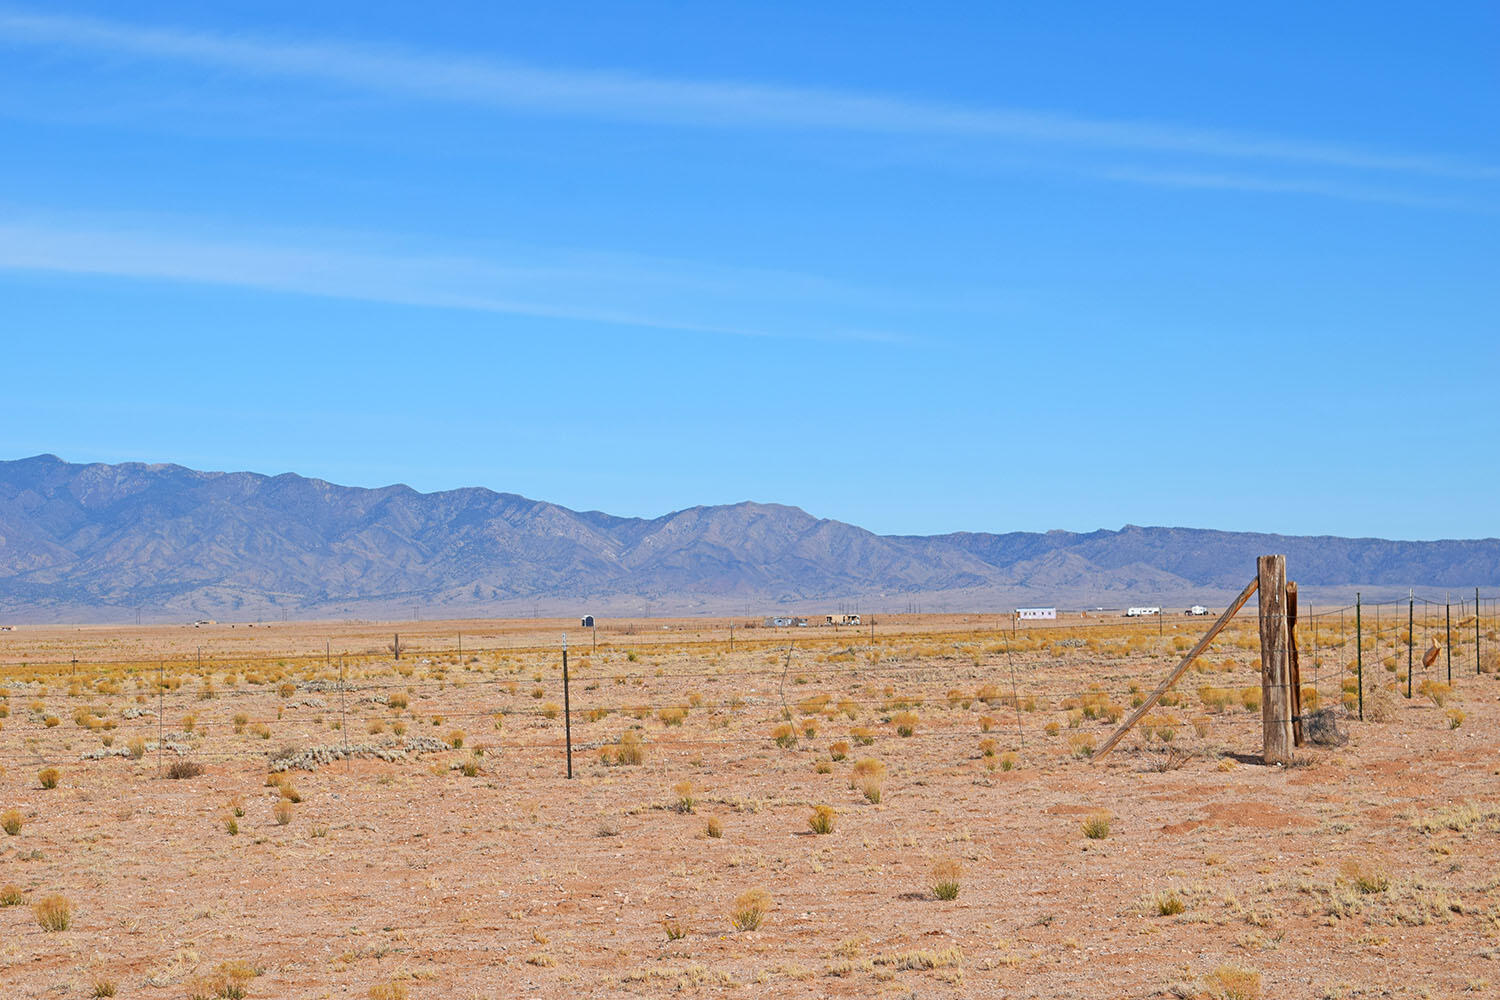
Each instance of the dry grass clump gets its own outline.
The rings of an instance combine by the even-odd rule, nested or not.
[[[0,908],[18,906],[23,905],[25,899],[21,889],[13,884],[6,884],[0,891]]]
[[[682,813],[693,813],[696,801],[693,794],[694,788],[691,781],[684,779],[673,785],[673,792],[677,797],[676,810]]]
[[[1461,727],[1466,717],[1466,715],[1463,710],[1455,707],[1447,710],[1446,715],[1450,730],[1455,730]]]
[[[776,726],[772,732],[773,741],[782,749],[789,749],[795,746],[798,740],[797,732],[794,726],[788,723],[783,723]]]
[[[850,750],[850,746],[848,742],[844,741],[837,741],[830,745],[829,750],[831,758],[834,762],[839,762],[846,759]]]
[[[38,923],[44,931],[53,932],[66,931],[72,924],[72,905],[66,898],[60,895],[53,894],[45,897],[32,906],[33,913]]]
[[[1079,733],[1069,738],[1070,749],[1074,757],[1081,758],[1091,758],[1096,749],[1096,738],[1090,733]]]
[[[1363,894],[1374,894],[1386,892],[1390,887],[1390,878],[1384,865],[1376,861],[1363,861],[1353,858],[1347,858],[1340,864],[1340,879]]]
[[[895,712],[891,720],[900,736],[905,737],[912,737],[920,720],[916,713],[908,711]]]
[[[60,779],[60,773],[58,769],[54,767],[47,767],[40,771],[38,775],[38,780],[42,788],[49,790],[54,789],[58,786]]]
[[[92,981],[90,995],[95,998],[107,998],[116,996],[117,990],[116,984],[113,980],[99,976],[95,976]]]
[[[167,777],[176,780],[187,779],[197,777],[204,773],[204,766],[197,761],[185,760],[179,760],[171,762],[167,769]]]
[[[1168,890],[1156,893],[1153,899],[1153,906],[1158,916],[1171,916],[1183,913],[1186,909],[1186,901],[1174,890]]]
[[[962,871],[962,865],[958,860],[949,858],[937,861],[933,866],[931,874],[933,895],[939,900],[950,901],[958,897],[960,890]]]
[[[688,934],[688,930],[681,920],[674,918],[664,918],[661,922],[668,941],[673,941],[680,940]]]
[[[1472,802],[1465,802],[1452,807],[1443,808],[1417,818],[1414,825],[1418,831],[1429,834],[1445,830],[1456,832],[1464,832],[1478,825],[1484,825],[1487,829],[1500,830],[1500,807],[1478,805]]]
[[[852,727],[850,730],[850,738],[857,744],[863,746],[868,746],[873,744],[875,737],[874,733],[869,729],[865,727]]]
[[[1219,1000],[1261,1000],[1261,974],[1257,971],[1233,965],[1224,965],[1204,977],[1213,996]]]
[[[603,747],[600,752],[600,762],[606,765],[619,766],[639,766],[645,762],[646,750],[639,734],[633,730],[626,730],[616,745]]]
[[[705,833],[709,838],[718,839],[723,837],[723,828],[722,821],[717,817],[709,817],[705,826]]]
[[[688,713],[686,708],[678,706],[662,708],[658,711],[657,716],[664,726],[673,727],[682,725]]]
[[[393,980],[392,981],[371,986],[368,992],[368,1000],[408,1000],[408,992],[406,986],[401,982]]]
[[[11,808],[0,814],[0,826],[8,836],[16,836],[21,832],[24,822],[22,814],[18,809]]]
[[[1099,811],[1089,815],[1082,823],[1082,831],[1087,838],[1093,840],[1102,840],[1109,836],[1111,829],[1111,818],[1109,812]]]
[[[881,762],[873,758],[861,758],[852,766],[850,778],[850,787],[860,790],[867,800],[873,804],[879,804],[883,794],[883,783],[886,773],[886,766]]]
[[[293,815],[293,808],[292,804],[288,799],[282,798],[277,801],[273,808],[273,816],[277,824],[284,826],[290,823]]]
[[[730,922],[735,929],[741,931],[749,931],[757,929],[763,922],[773,905],[773,900],[769,893],[762,889],[752,889],[741,894],[734,900],[730,910]]]
[[[808,820],[808,825],[814,834],[821,835],[831,834],[835,829],[837,811],[833,807],[826,805],[817,805]]]

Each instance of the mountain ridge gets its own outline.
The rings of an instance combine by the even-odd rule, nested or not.
[[[454,617],[589,608],[622,614],[646,611],[700,613],[822,606],[831,601],[877,610],[991,610],[1017,603],[1060,604],[1211,602],[1239,589],[1260,553],[1285,551],[1291,571],[1312,598],[1324,592],[1342,602],[1359,586],[1384,597],[1410,588],[1467,588],[1500,583],[1500,539],[1404,541],[1126,525],[1119,530],[881,535],[789,505],[751,501],[688,507],[653,518],[627,518],[473,486],[424,494],[404,484],[354,488],[291,473],[210,472],[170,463],[72,464],[50,454],[0,462],[0,616],[19,621],[109,621],[142,618],[380,617],[411,612]]]

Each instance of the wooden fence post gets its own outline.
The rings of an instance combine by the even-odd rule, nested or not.
[[[1258,558],[1259,627],[1261,644],[1262,682],[1263,759],[1265,763],[1289,763],[1293,755],[1292,713],[1285,561],[1284,555],[1269,555]]]

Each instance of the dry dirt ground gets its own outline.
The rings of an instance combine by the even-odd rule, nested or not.
[[[567,779],[557,622],[406,625],[401,660],[382,647],[397,626],[278,625],[261,629],[41,629],[6,634],[1,652],[0,820],[20,822],[0,847],[0,997],[476,998],[530,996],[932,997],[1318,997],[1490,995],[1500,981],[1500,674],[1494,673],[1495,623],[1484,622],[1480,674],[1472,641],[1453,643],[1454,685],[1445,692],[1446,656],[1420,667],[1431,629],[1418,628],[1413,699],[1404,698],[1405,637],[1390,627],[1364,647],[1366,722],[1338,708],[1344,746],[1308,746],[1292,768],[1259,765],[1258,650],[1252,615],[1223,636],[1162,706],[1107,759],[1087,756],[1202,630],[1203,622],[1067,622],[1008,633],[978,619],[896,620],[876,631],[735,632],[689,623],[616,623],[595,650],[575,625],[569,678],[575,777]],[[1351,617],[1324,616],[1315,653],[1309,627],[1299,627],[1305,674],[1322,706],[1358,705]],[[759,890],[769,899],[757,929],[734,927],[736,899]],[[937,898],[934,869],[957,862],[957,898]],[[67,900],[68,928],[45,929],[43,900]],[[831,833],[812,831],[815,807],[831,807]],[[202,764],[197,776],[170,778],[171,765]]]

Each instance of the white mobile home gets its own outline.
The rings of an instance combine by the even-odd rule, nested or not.
[[[1155,615],[1161,615],[1161,609],[1158,605],[1151,607],[1131,607],[1126,612],[1126,617],[1137,617]]]
[[[1033,607],[1031,608],[1015,608],[1015,615],[1018,620],[1056,620],[1058,610],[1054,607]]]

